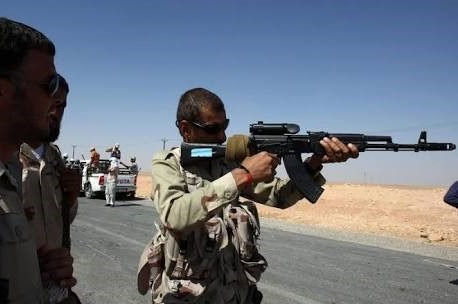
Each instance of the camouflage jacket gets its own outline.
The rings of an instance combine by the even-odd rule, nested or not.
[[[271,183],[259,183],[241,193],[238,192],[233,175],[229,172],[238,165],[231,164],[219,159],[212,160],[204,166],[195,166],[183,169],[179,162],[179,148],[169,152],[158,153],[154,158],[152,164],[152,177],[155,184],[152,193],[152,198],[160,219],[163,230],[153,240],[152,251],[160,245],[163,262],[156,271],[157,275],[151,279],[153,298],[154,303],[252,303],[250,291],[259,279],[267,264],[264,258],[258,253],[256,240],[259,235],[259,222],[254,204],[244,204],[239,201],[240,194],[257,202],[280,208],[286,208],[301,200],[302,196],[293,185],[291,181],[286,181],[276,178]],[[244,237],[236,237],[241,227],[247,232]],[[243,221],[249,224],[243,226]]]

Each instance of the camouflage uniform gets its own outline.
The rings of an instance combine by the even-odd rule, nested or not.
[[[23,203],[25,209],[33,207],[34,213],[33,218],[29,220],[29,224],[34,235],[37,248],[41,248],[45,244],[49,249],[53,249],[62,247],[63,235],[63,219],[62,214],[63,192],[60,183],[60,170],[65,167],[59,149],[54,144],[43,144],[44,151],[43,157],[38,159],[32,151],[32,148],[26,144],[21,144],[21,154],[25,157],[32,163],[38,164],[38,166],[23,167],[22,178]],[[45,282],[45,288],[52,303],[56,303],[61,300],[67,298],[68,294],[68,290],[57,286],[52,282]],[[77,211],[77,202],[70,209],[70,223],[75,218]]]
[[[6,299],[10,299],[8,303],[13,304],[45,303],[43,298],[42,285],[34,240],[28,226],[26,218],[24,214],[22,201],[18,193],[18,185],[16,181],[6,169],[3,163],[0,160],[0,278],[1,282],[0,291],[0,303],[6,303]]]
[[[242,204],[239,199],[240,195],[274,207],[285,208],[291,206],[303,198],[290,181],[285,181],[275,178],[271,183],[260,183],[239,194],[231,171],[238,165],[227,163],[220,159],[213,160],[204,166],[192,166],[184,170],[179,163],[179,148],[169,152],[162,152],[156,155],[152,164],[152,178],[156,183],[153,200],[161,220],[163,232],[156,235],[149,249],[145,248],[144,254],[150,251],[149,260],[151,268],[151,283],[154,303],[227,303],[242,304],[261,303],[255,286],[267,264],[264,258],[257,252],[256,239],[259,235],[259,222],[254,204]],[[234,220],[230,214],[238,210],[246,211]],[[154,251],[160,248],[163,261],[158,263],[158,255],[154,255]],[[324,183],[322,176],[317,174],[317,183]],[[139,272],[139,292],[141,277]],[[143,266],[140,260],[139,269]],[[236,237],[240,232],[242,237]]]

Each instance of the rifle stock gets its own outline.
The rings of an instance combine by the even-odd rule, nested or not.
[[[433,143],[427,142],[427,131],[422,131],[416,144],[403,144],[393,143],[391,136],[370,135],[349,133],[308,132],[304,135],[296,135],[300,129],[297,124],[281,123],[270,123],[266,124],[261,121],[250,125],[250,136],[244,135],[235,135],[228,138],[227,145],[188,143],[181,143],[181,163],[184,168],[205,160],[224,157],[227,161],[240,162],[247,156],[253,155],[261,151],[266,151],[274,154],[283,159],[287,173],[291,180],[305,198],[314,203],[318,200],[324,189],[314,182],[314,178],[304,164],[301,157],[301,153],[313,153],[321,155],[326,154],[319,141],[325,137],[336,137],[346,144],[351,143],[355,145],[360,152],[371,151],[391,151],[395,152],[406,151],[418,152],[423,151],[452,151],[457,147],[452,143]]]

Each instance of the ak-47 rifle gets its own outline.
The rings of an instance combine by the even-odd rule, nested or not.
[[[325,137],[336,137],[345,144],[351,143],[355,145],[360,152],[371,151],[412,151],[416,152],[423,151],[448,151],[455,150],[456,146],[452,143],[433,143],[427,142],[426,131],[422,131],[417,144],[403,144],[393,143],[391,136],[374,136],[361,134],[343,133],[313,132],[308,131],[306,135],[295,135],[301,130],[297,124],[283,123],[265,123],[261,121],[250,125],[250,136],[242,135],[235,135],[228,138],[226,145],[190,143],[181,143],[181,163],[183,167],[195,164],[201,161],[219,157],[223,157],[228,161],[240,162],[247,156],[253,155],[261,151],[265,151],[275,154],[283,160],[288,176],[304,197],[313,203],[317,201],[324,189],[314,182],[311,170],[303,163],[301,153],[313,153],[321,155],[326,154],[319,141]]]

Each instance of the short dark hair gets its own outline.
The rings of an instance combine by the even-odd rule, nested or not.
[[[221,99],[214,93],[206,89],[202,88],[194,88],[185,92],[180,98],[177,110],[176,117],[177,122],[184,120],[196,122],[201,122],[201,112],[203,107],[209,107],[215,111],[225,111],[224,105]]]
[[[20,22],[14,21],[4,17],[0,17],[0,75],[7,75],[19,67],[22,63],[28,51],[36,49],[37,50],[41,50],[48,53],[53,57],[55,54],[55,45],[44,34],[33,28]]]
[[[69,92],[69,86],[65,78],[60,74],[58,74],[59,78],[59,88],[64,89],[67,95]]]

